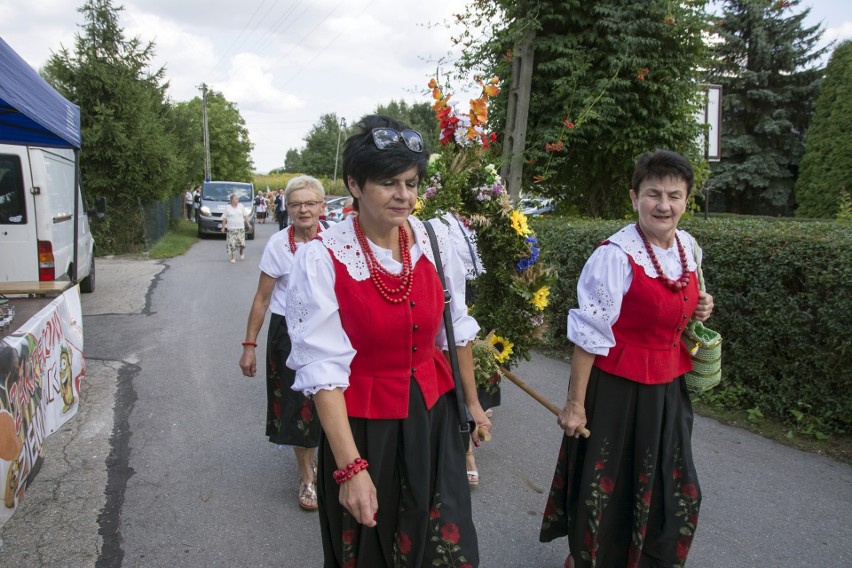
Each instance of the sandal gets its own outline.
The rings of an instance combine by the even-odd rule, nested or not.
[[[477,486],[479,483],[479,476],[478,471],[474,469],[475,470],[468,470],[467,473],[468,482],[470,486]]]
[[[479,485],[479,474],[475,464],[472,469],[468,469],[466,473],[467,473],[468,482],[471,487]],[[466,456],[473,456],[473,452],[471,451],[466,452]]]
[[[300,482],[300,487],[298,499],[298,503],[300,508],[306,511],[316,511],[318,508],[317,494],[314,482]]]

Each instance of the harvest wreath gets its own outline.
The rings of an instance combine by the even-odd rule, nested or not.
[[[477,387],[489,393],[496,392],[500,382],[499,367],[511,368],[520,358],[529,359],[530,345],[545,332],[543,311],[548,306],[550,289],[556,278],[556,272],[544,263],[537,239],[528,225],[526,216],[515,208],[498,173],[497,160],[493,146],[497,139],[496,133],[487,131],[488,101],[499,93],[498,77],[482,82],[482,94],[470,102],[470,112],[463,113],[449,103],[450,99],[433,79],[429,84],[434,101],[433,108],[441,130],[439,150],[429,158],[426,185],[418,201],[417,215],[423,219],[440,218],[445,212],[454,212],[475,234],[475,242],[485,270],[475,279],[476,300],[469,308],[485,335],[475,340],[473,347]]]

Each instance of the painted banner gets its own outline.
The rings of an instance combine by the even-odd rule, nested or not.
[[[82,312],[78,287],[74,286],[56,298],[12,334],[0,341],[0,498],[0,527],[9,519],[24,496],[24,492],[35,477],[43,462],[45,438],[57,430],[77,413],[81,380],[85,374],[83,347]]]

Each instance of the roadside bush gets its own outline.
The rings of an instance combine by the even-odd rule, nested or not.
[[[852,311],[852,227],[834,222],[801,222],[726,219],[706,221],[697,219],[682,222],[680,227],[690,232],[705,251],[704,268],[708,291],[714,296],[716,309],[708,325],[723,334],[723,384],[702,397],[702,401],[730,410],[749,410],[773,416],[789,424],[795,431],[820,437],[827,434],[848,434],[852,429],[852,327],[848,316]],[[576,305],[576,284],[580,271],[596,245],[623,226],[625,221],[596,221],[569,219],[540,219],[533,226],[551,265],[559,266],[559,279],[552,293],[548,316],[554,331],[553,340],[564,345],[567,311]]]

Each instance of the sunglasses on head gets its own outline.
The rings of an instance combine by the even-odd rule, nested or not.
[[[378,149],[383,150],[388,149],[391,145],[396,144],[402,141],[408,149],[414,152],[419,153],[423,152],[424,148],[423,140],[420,134],[416,131],[409,129],[403,130],[401,132],[391,128],[384,127],[380,128],[374,128],[371,133],[374,143]]]

